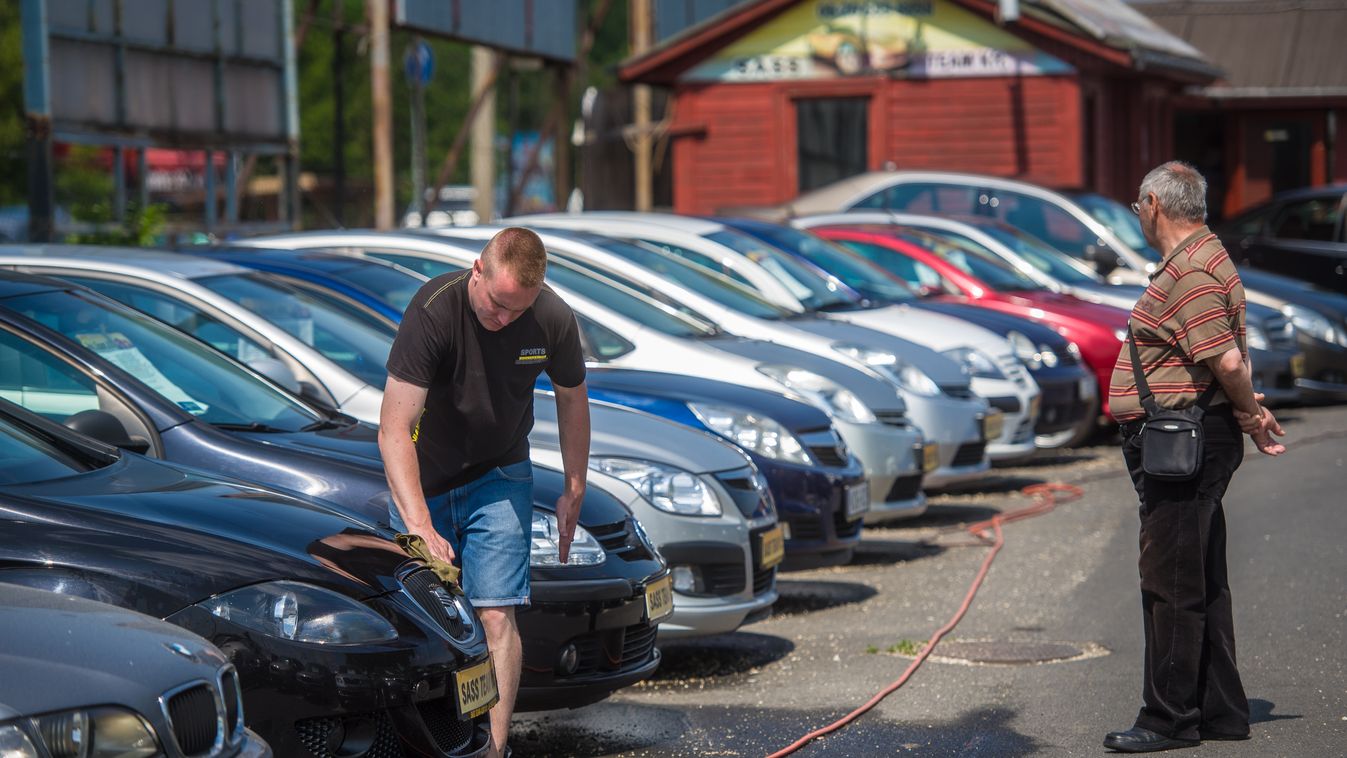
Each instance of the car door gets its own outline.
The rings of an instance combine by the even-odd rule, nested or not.
[[[1319,286],[1347,293],[1347,245],[1343,236],[1345,195],[1336,192],[1287,201],[1270,212],[1256,235],[1241,237],[1238,243],[1245,258],[1254,266],[1313,283]]]

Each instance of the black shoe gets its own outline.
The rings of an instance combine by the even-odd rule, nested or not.
[[[1103,746],[1112,750],[1129,753],[1152,752],[1183,748],[1195,747],[1199,745],[1200,741],[1178,739],[1165,736],[1140,727],[1134,727],[1129,730],[1107,734],[1103,742]]]
[[[1248,740],[1252,737],[1249,733],[1239,734],[1233,734],[1223,733],[1199,729],[1199,736],[1202,741],[1239,741]]]

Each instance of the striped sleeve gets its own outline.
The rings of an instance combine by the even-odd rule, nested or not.
[[[1215,277],[1205,271],[1197,270],[1185,274],[1181,279],[1183,291],[1171,308],[1177,310],[1177,328],[1174,335],[1180,347],[1192,363],[1198,363],[1238,346],[1231,316],[1230,289]]]

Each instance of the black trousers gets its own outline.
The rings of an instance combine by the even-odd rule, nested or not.
[[[1148,478],[1141,469],[1140,435],[1124,428],[1123,454],[1140,501],[1140,575],[1145,643],[1143,705],[1135,725],[1173,738],[1198,740],[1198,730],[1234,735],[1248,734],[1249,707],[1237,668],[1231,596],[1226,565],[1226,529],[1222,498],[1244,455],[1243,436],[1228,405],[1214,406],[1204,419],[1205,443],[1200,475],[1189,481],[1177,482]]]

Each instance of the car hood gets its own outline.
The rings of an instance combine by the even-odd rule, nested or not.
[[[25,539],[42,539],[52,546],[52,561],[137,572],[139,581],[180,600],[179,607],[155,614],[165,616],[188,604],[240,586],[279,578],[322,584],[362,599],[396,589],[395,570],[409,560],[393,543],[365,525],[319,502],[125,453],[117,463],[76,476],[4,489],[14,520],[33,523],[33,533]]]
[[[6,642],[0,656],[0,703],[0,719],[5,718],[6,707],[28,715],[94,705],[151,703],[164,689],[203,677],[212,677],[228,661],[209,642],[176,626],[139,614],[101,603],[24,587],[8,586],[0,589],[0,638]]]
[[[260,445],[277,447],[318,456],[352,465],[382,469],[382,461],[378,446],[378,427],[362,422],[335,428],[303,432],[244,433],[240,435]]]
[[[1036,309],[1043,312],[1042,318],[1050,322],[1057,318],[1063,318],[1096,325],[1111,331],[1115,329],[1126,329],[1129,312],[1117,307],[1087,302],[1070,295],[1052,292],[1015,293],[1001,293],[997,299],[1016,305],[1031,313]]]
[[[700,340],[702,344],[763,363],[789,366],[808,370],[825,377],[854,393],[861,401],[874,411],[905,411],[906,407],[895,385],[836,360],[782,345],[726,335]]]
[[[917,343],[887,331],[882,331],[847,321],[807,316],[786,321],[790,326],[841,343],[853,343],[890,351],[906,362],[920,369],[942,387],[967,386],[969,381],[960,364],[924,344]]]
[[[830,315],[842,320],[869,328],[905,337],[940,352],[961,347],[973,347],[994,356],[1006,355],[1012,352],[1008,343],[991,331],[954,317],[919,309],[907,304],[896,304],[877,308],[837,312]]]
[[[1306,282],[1246,267],[1239,267],[1238,271],[1246,290],[1258,293],[1263,293],[1292,304],[1304,305],[1340,321],[1347,319],[1347,295],[1322,289]]]
[[[1003,337],[1012,331],[1019,331],[1037,344],[1045,344],[1060,353],[1066,350],[1068,341],[1057,332],[1044,325],[1026,318],[985,308],[969,303],[959,303],[932,301],[925,301],[914,306],[920,309],[941,313],[965,320],[992,331]]]
[[[744,455],[713,436],[644,412],[599,402],[590,402],[591,436],[591,457],[616,457],[647,460],[668,465],[698,474],[717,472],[743,468],[749,463]],[[555,404],[551,393],[539,392],[535,394],[535,424],[530,436],[530,444],[535,448],[560,449]]]
[[[1146,287],[1135,284],[1108,284],[1103,282],[1090,284],[1075,284],[1070,287],[1070,294],[1084,301],[1116,308],[1121,308],[1130,311],[1137,301],[1145,291]]]

